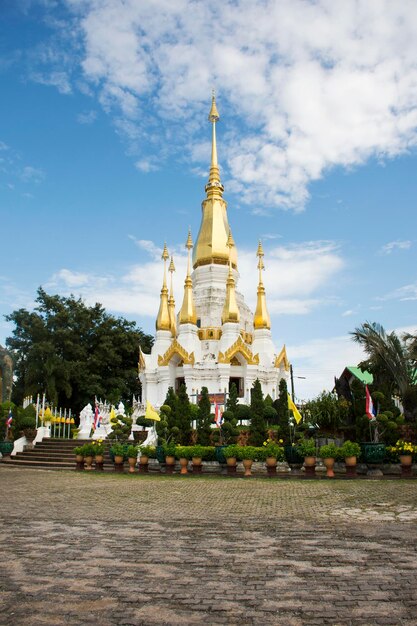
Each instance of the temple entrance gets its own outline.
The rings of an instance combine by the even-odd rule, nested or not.
[[[229,382],[229,393],[230,391],[231,385],[234,383],[236,386],[238,393],[238,397],[244,397],[244,378],[242,377],[230,377]]]

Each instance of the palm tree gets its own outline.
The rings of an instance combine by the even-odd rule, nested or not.
[[[417,411],[417,387],[415,383],[416,369],[409,347],[416,344],[410,341],[409,346],[406,341],[400,339],[395,332],[387,333],[381,325],[376,323],[366,322],[351,333],[353,340],[361,345],[368,356],[368,360],[362,364],[378,378],[389,384],[392,393],[398,393],[403,405],[405,415],[408,419],[413,418]],[[411,336],[415,343],[416,337]]]

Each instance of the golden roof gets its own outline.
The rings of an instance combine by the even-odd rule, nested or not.
[[[168,300],[168,289],[166,283],[166,262],[169,257],[169,253],[165,242],[161,259],[162,258],[164,262],[164,268],[163,283],[160,296],[160,305],[156,321],[156,330],[170,330],[171,327]]]
[[[226,286],[226,297],[222,314],[222,324],[229,322],[238,323],[240,318],[239,310],[237,305],[235,287],[235,282],[233,277],[231,259],[231,252],[234,247],[234,243],[230,230],[229,232],[227,246],[229,250],[229,271]]]
[[[270,329],[271,327],[270,317],[267,309],[266,300],[266,294],[262,279],[262,271],[264,268],[263,258],[264,254],[261,241],[259,241],[257,252],[257,256],[259,259],[258,264],[259,276],[259,280],[257,292],[257,304],[254,316],[254,329]]]
[[[206,198],[202,203],[202,219],[193,254],[193,267],[210,264],[218,264],[227,265],[229,261],[229,252],[227,244],[229,232],[229,227],[227,213],[227,204],[223,197],[224,188],[221,182],[217,156],[216,131],[216,124],[219,118],[215,97],[213,93],[210,113],[208,118],[212,125],[212,146],[209,179],[205,188]],[[237,269],[237,252],[235,246],[231,258],[233,267]]]
[[[191,269],[191,250],[193,246],[191,235],[191,231],[189,230],[187,241],[185,246],[188,251],[188,255],[187,274],[184,286],[184,294],[183,303],[180,311],[179,320],[179,324],[186,324],[188,323],[196,325],[197,321],[197,317],[192,288]]]

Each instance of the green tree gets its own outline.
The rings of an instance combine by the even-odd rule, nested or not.
[[[314,424],[318,424],[319,427],[335,436],[341,428],[347,426],[350,410],[350,406],[345,398],[338,398],[336,394],[324,391],[314,399],[306,403],[303,408],[305,413],[308,417],[308,421]]]
[[[251,422],[249,430],[249,444],[255,446],[262,446],[267,437],[266,426],[264,418],[264,403],[263,394],[260,381],[256,379],[251,390],[251,402],[250,406],[251,412]]]
[[[211,437],[211,425],[213,421],[211,413],[211,404],[207,387],[202,387],[201,392],[201,396],[199,400],[198,405],[197,427],[197,443],[204,446],[209,446]]]
[[[226,410],[232,412],[235,417],[236,415],[239,404],[238,397],[238,392],[237,387],[235,383],[230,384],[229,394],[226,403]]]
[[[373,374],[375,387],[386,395],[398,394],[402,402],[406,419],[412,419],[417,417],[417,387],[415,383],[416,372],[410,347],[414,345],[411,339],[402,340],[395,332],[387,333],[381,325],[376,323],[366,322],[351,333],[353,340],[361,345],[369,358],[358,366],[363,370],[367,370]]]
[[[288,395],[288,391],[287,384],[285,378],[281,378],[279,384],[279,393],[278,398],[274,401],[273,405],[277,412],[277,422],[280,428],[279,432],[281,436],[285,442],[289,442],[290,438],[289,425]]]
[[[189,445],[191,441],[191,435],[192,431],[191,424],[191,414],[189,398],[186,391],[186,387],[183,383],[180,387],[178,394],[178,404],[177,408],[178,412],[177,417],[177,426],[179,429],[179,443],[182,445]]]
[[[70,406],[77,413],[96,396],[105,398],[113,403],[121,399],[126,404],[140,390],[137,375],[138,350],[139,344],[146,353],[152,345],[152,338],[136,328],[136,323],[108,315],[100,304],[89,307],[80,299],[48,294],[40,287],[36,297],[37,307],[31,312],[21,308],[6,316],[6,320],[15,324],[12,336],[5,341],[14,356],[16,380],[13,391],[13,400],[19,405],[25,396],[45,392],[49,401],[58,406]]]

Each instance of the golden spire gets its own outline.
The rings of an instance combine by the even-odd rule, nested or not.
[[[230,229],[227,242],[227,246],[229,250],[229,270],[226,285],[226,297],[222,315],[222,324],[229,322],[238,323],[240,318],[239,310],[237,305],[235,289],[235,283],[232,271],[232,255],[231,251],[234,246],[234,243]]]
[[[179,324],[185,324],[189,323],[196,325],[197,321],[196,311],[194,301],[192,288],[191,269],[191,252],[193,245],[191,235],[191,231],[189,230],[187,241],[185,246],[188,251],[187,276],[186,276],[184,288],[184,296],[179,318]]]
[[[161,290],[160,301],[160,305],[157,317],[156,324],[156,330],[170,330],[171,327],[170,322],[170,318],[168,302],[168,290],[166,282],[166,264],[169,254],[165,242],[163,252],[161,257],[164,262],[164,270],[163,285]]]
[[[169,313],[170,319],[170,326],[171,332],[174,337],[176,336],[176,326],[175,305],[175,301],[173,293],[173,273],[175,269],[172,255],[171,258],[168,270],[171,274],[170,281],[170,292],[168,302]]]
[[[211,107],[208,119],[212,124],[212,144],[210,170],[208,182],[205,187],[206,197],[202,204],[202,220],[193,255],[193,267],[210,264],[218,264],[227,265],[229,261],[229,251],[227,245],[229,229],[227,214],[227,204],[223,197],[224,188],[221,182],[217,155],[216,132],[216,124],[219,118],[214,92],[213,91]],[[231,254],[232,265],[237,269],[237,256],[236,247],[234,247]]]
[[[270,317],[267,308],[265,290],[262,279],[262,271],[264,267],[263,259],[264,255],[263,248],[260,240],[258,246],[256,255],[259,259],[258,263],[259,275],[259,282],[257,292],[257,304],[254,316],[254,329],[270,329],[271,327]]]

